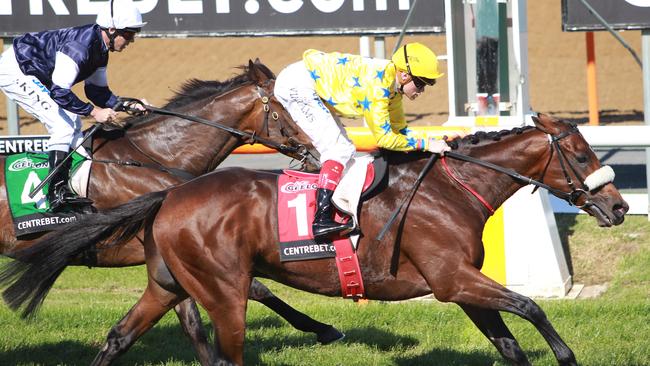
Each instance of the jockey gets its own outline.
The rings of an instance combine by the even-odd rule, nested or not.
[[[438,62],[435,53],[421,43],[410,43],[399,48],[390,60],[375,59],[340,53],[326,53],[311,49],[304,52],[302,60],[288,66],[278,75],[275,85],[275,95],[297,123],[310,138],[319,153],[322,167],[319,178],[317,194],[317,210],[315,214],[312,230],[315,240],[321,240],[330,235],[348,229],[349,225],[334,222],[331,198],[340,180],[345,166],[355,152],[355,148],[342,127],[330,112],[331,108],[345,117],[363,117],[380,148],[399,151],[429,151],[435,153],[442,153],[449,150],[446,142],[417,134],[408,128],[402,104],[403,95],[414,101],[429,86],[433,86],[443,74],[438,71]]]
[[[146,23],[142,21],[141,13],[130,0],[111,0],[103,11],[98,14],[95,24],[26,34],[13,40],[13,47],[4,52],[0,58],[0,88],[4,93],[45,125],[50,135],[48,155],[50,171],[59,165],[66,157],[71,147],[76,147],[82,137],[80,116],[92,116],[97,123],[116,124],[116,112],[111,109],[118,103],[118,98],[108,89],[106,70],[110,51],[122,52],[134,40],[135,36]],[[67,205],[89,205],[91,201],[77,196],[68,188],[69,168],[70,158],[53,178],[49,184],[48,196],[51,211],[58,211]],[[72,85],[85,80],[85,94],[92,104],[81,100],[71,91]]]

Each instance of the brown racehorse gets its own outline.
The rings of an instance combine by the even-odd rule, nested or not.
[[[237,147],[248,141],[216,128],[174,117],[151,114],[143,117],[132,117],[128,120],[130,127],[124,131],[100,131],[94,137],[92,171],[89,186],[89,196],[100,209],[114,206],[151,191],[158,191],[213,170]],[[163,108],[213,121],[266,138],[276,143],[300,143],[311,147],[309,139],[297,126],[278,101],[273,97],[274,75],[267,67],[257,61],[249,63],[242,73],[225,82],[192,80]],[[343,336],[333,327],[314,320],[296,311],[274,295],[261,283],[255,280],[251,292],[252,298],[270,307],[300,330],[317,333],[319,341],[326,343]],[[119,267],[143,264],[145,258],[142,242],[136,238],[120,246],[102,250],[92,249],[71,260],[73,264],[102,267]],[[36,236],[23,240],[16,239],[8,206],[4,183],[5,159],[0,157],[0,254],[11,256],[15,250],[31,246]],[[176,310],[183,326],[200,350],[200,357],[206,354],[208,348],[196,305],[189,300],[179,305]]]
[[[228,362],[242,364],[245,327],[246,298],[252,276],[264,276],[296,288],[330,296],[340,296],[340,286],[334,260],[317,260],[280,263],[276,219],[277,174],[236,168],[225,168],[165,191],[149,194],[116,208],[80,221],[70,231],[51,236],[39,244],[40,249],[20,252],[19,259],[3,270],[2,280],[13,283],[3,295],[14,309],[27,302],[27,314],[35,310],[66,263],[66,259],[99,239],[110,245],[125,240],[146,225],[145,245],[148,273],[148,286],[140,300],[109,333],[107,342],[94,361],[95,366],[107,364],[126,349],[172,307],[189,295],[206,309],[214,325],[216,353]],[[381,300],[403,300],[433,293],[439,301],[457,303],[508,362],[517,365],[528,365],[529,361],[501,317],[500,311],[516,314],[532,323],[548,343],[560,365],[576,365],[575,355],[559,336],[540,307],[531,299],[509,290],[481,273],[484,256],[482,232],[490,213],[486,206],[448,175],[440,163],[435,164],[422,181],[399,224],[393,226],[383,241],[374,240],[397,205],[410,191],[414,181],[431,156],[427,153],[394,153],[387,153],[389,178],[385,189],[362,204],[359,222],[364,233],[358,251],[367,298]],[[628,206],[609,179],[589,187],[585,182],[602,170],[599,161],[575,126],[541,115],[534,118],[535,126],[497,132],[473,134],[451,144],[455,152],[506,168],[526,177],[536,177],[555,194],[580,206],[604,226],[622,224]],[[497,208],[527,182],[474,163],[452,160],[447,163],[458,179],[474,190],[492,207]]]

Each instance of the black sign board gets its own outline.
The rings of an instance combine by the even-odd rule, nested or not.
[[[619,30],[637,30],[650,29],[650,1],[646,0],[587,0],[588,4],[614,29]],[[580,0],[562,0],[562,25],[564,31],[584,31],[605,30],[605,28]]]
[[[165,36],[172,37],[195,36],[300,35],[349,35],[372,34],[398,34],[414,0],[135,0],[136,4],[143,14],[143,19],[149,23],[143,30],[142,36]],[[95,22],[95,17],[107,0],[0,0],[0,36],[9,37],[37,31],[75,26]],[[444,0],[418,0],[407,33],[444,33]]]

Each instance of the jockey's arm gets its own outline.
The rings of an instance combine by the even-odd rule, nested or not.
[[[402,107],[401,100],[395,100],[389,105],[388,99],[383,99],[375,102],[371,107],[364,115],[365,120],[373,135],[377,143],[378,147],[389,150],[400,151],[420,151],[427,150],[428,144],[428,139],[424,136],[418,135],[408,128]]]
[[[72,57],[61,51],[56,52],[55,66],[52,75],[52,85],[50,89],[50,95],[55,102],[62,108],[79,115],[83,115],[88,116],[94,108],[92,104],[81,101],[72,91],[71,88],[75,81],[79,73],[79,67]]]
[[[90,76],[85,80],[84,89],[86,96],[97,106],[105,108],[113,108],[118,102],[118,97],[112,93],[108,86],[107,80],[106,67],[100,67]]]

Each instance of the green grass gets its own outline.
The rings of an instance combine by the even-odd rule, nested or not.
[[[251,303],[248,309],[245,362],[253,365],[506,365],[496,351],[456,305],[427,301],[392,303],[374,301],[364,304],[303,293],[269,281],[265,281],[277,295],[314,318],[335,325],[348,335],[343,342],[326,346],[318,345],[313,334],[300,333],[260,304]],[[581,365],[650,365],[650,223],[642,216],[628,217],[624,225],[610,229],[596,228],[593,219],[586,216],[562,215],[558,217],[560,234],[569,252],[575,280],[588,285],[607,284],[609,289],[598,298],[571,300],[538,300],[551,322],[575,353]],[[102,345],[108,331],[138,299],[145,284],[145,267],[117,269],[90,269],[77,267],[67,269],[47,299],[40,315],[34,321],[24,321],[5,307],[0,307],[0,365],[87,365]],[[190,344],[182,334],[175,316],[170,313],[118,360],[119,365],[198,365]],[[509,314],[504,314],[504,319],[534,365],[556,365],[552,352],[539,334],[529,323]]]

